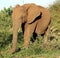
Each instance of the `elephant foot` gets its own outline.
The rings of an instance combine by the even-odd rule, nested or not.
[[[24,44],[24,49],[28,49],[28,47],[29,49],[28,44]]]
[[[15,53],[15,49],[12,49],[8,51],[11,55],[12,54]]]
[[[28,50],[27,49],[30,47],[25,47],[24,45],[24,49]]]
[[[24,44],[24,48],[26,51],[29,47],[28,46],[28,44]]]

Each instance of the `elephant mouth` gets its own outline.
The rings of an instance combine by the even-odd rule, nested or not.
[[[29,23],[30,24],[31,24],[38,20],[42,17],[42,11],[39,16],[35,18],[33,22]]]

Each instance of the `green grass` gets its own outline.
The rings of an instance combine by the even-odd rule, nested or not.
[[[11,45],[12,45],[11,40],[12,39],[12,34],[9,33],[10,36],[7,37],[8,39],[4,43],[2,43],[1,47],[0,47],[1,53],[2,55],[0,55],[0,58],[56,58],[56,57],[60,56],[60,47],[59,47],[60,45],[58,46],[58,44],[57,44],[58,43],[53,41],[53,44],[52,41],[48,45],[46,45],[46,47],[45,46],[43,46],[43,40],[41,36],[38,37],[39,38],[39,40],[38,39],[34,43],[30,42],[29,47],[28,49],[24,49],[24,47],[23,47],[23,42],[25,41],[23,40],[23,34],[20,32],[18,36],[18,43],[17,43],[17,49],[16,49],[16,52],[14,54],[9,54],[9,52],[8,52],[11,49]],[[56,44],[57,44],[57,45]],[[56,46],[55,45],[56,45]]]
[[[11,42],[10,44],[5,46],[5,47],[0,50],[2,50],[1,54],[2,52],[2,56],[0,55],[1,58],[3,57],[4,58],[14,58],[12,57],[19,58],[39,58],[43,57],[50,58],[57,58],[55,57],[60,56],[60,49],[56,48],[49,50],[51,49],[44,49],[41,45],[41,44],[36,43],[30,44],[28,49],[24,49],[23,47],[23,43],[18,43],[17,46],[17,51],[13,54],[9,54],[8,51],[11,47]]]
[[[0,49],[1,51],[0,58],[55,58],[59,56],[60,56],[60,44],[59,46],[60,41],[58,44],[57,41],[51,40],[53,41],[49,41],[51,42],[47,45],[43,46],[43,37],[39,36],[37,40],[33,43],[30,41],[29,48],[28,49],[24,49],[23,44],[24,41],[22,32],[19,32],[18,35],[18,40],[16,52],[13,54],[9,54],[9,52],[8,52],[11,48],[12,42],[11,44],[12,37],[12,33],[8,33],[9,36],[7,36],[7,39],[2,42],[4,43],[1,43]]]

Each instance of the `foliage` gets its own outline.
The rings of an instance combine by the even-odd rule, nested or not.
[[[4,8],[4,10],[1,10],[0,13],[0,43],[4,41],[4,39],[5,41],[8,35],[9,37],[8,33],[8,30],[11,28],[12,24],[11,19],[12,7],[8,8],[9,9]]]
[[[57,0],[53,5],[49,7],[49,9],[51,13],[51,39],[54,39],[52,41],[56,43],[54,44],[56,44],[60,47],[59,43],[60,45],[60,7],[59,9],[60,5],[60,0]]]

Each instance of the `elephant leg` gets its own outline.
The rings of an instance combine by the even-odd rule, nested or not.
[[[30,39],[30,38],[32,35],[35,29],[36,25],[37,22],[35,22],[31,24],[26,24],[25,26],[24,37],[24,48],[28,48],[29,43]]]
[[[30,39],[31,35],[32,37],[32,32],[30,32],[29,28],[27,28],[24,33],[24,48],[28,48],[29,43]]]
[[[47,44],[48,44],[50,36],[50,25],[49,25],[44,35],[44,43]]]
[[[13,23],[13,36],[12,43],[12,47],[10,51],[9,51],[11,54],[15,52],[17,44],[18,34],[18,30],[21,24],[19,23],[21,22],[16,22],[18,21],[14,22]]]

